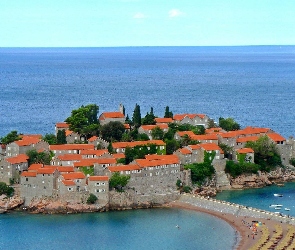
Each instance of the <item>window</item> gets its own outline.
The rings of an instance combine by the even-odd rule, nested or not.
[[[73,188],[69,187],[68,190],[69,191],[73,191]]]
[[[26,178],[26,181],[28,181],[28,178]]]
[[[100,186],[100,183],[96,183],[96,186]]]

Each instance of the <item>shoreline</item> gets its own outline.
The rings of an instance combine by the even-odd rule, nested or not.
[[[270,233],[270,237],[275,231],[277,225],[281,225],[283,229],[284,234],[286,234],[288,229],[289,224],[282,221],[276,221],[272,219],[268,219],[252,216],[237,215],[235,214],[227,213],[223,211],[210,210],[199,206],[181,201],[174,201],[169,203],[168,207],[175,208],[185,209],[207,214],[213,216],[226,222],[236,231],[236,242],[233,249],[244,250],[249,249],[257,243],[260,239],[262,235],[262,231],[259,227],[256,235],[251,231],[250,226],[254,221],[258,221],[267,227]]]

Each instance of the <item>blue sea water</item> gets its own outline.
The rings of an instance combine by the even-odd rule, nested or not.
[[[65,215],[30,215],[18,213],[0,215],[0,249],[43,249],[62,250],[69,249],[78,250],[82,249],[89,250],[95,250],[99,249],[103,250],[116,249],[128,250],[149,249],[177,249],[181,250],[186,249],[217,249],[233,249],[236,242],[235,230],[225,222],[205,214],[201,214],[196,212],[176,209],[149,209],[145,210],[140,210],[100,213]],[[177,224],[181,228],[176,228]]]
[[[0,84],[1,88],[0,117],[0,136],[4,136],[13,129],[23,133],[53,133],[55,122],[62,121],[70,115],[71,110],[75,109],[84,104],[95,103],[100,106],[100,112],[117,110],[120,103],[124,105],[127,113],[131,117],[136,103],[140,105],[142,116],[153,107],[156,115],[163,116],[167,104],[173,113],[205,113],[216,120],[220,117],[233,117],[243,126],[251,125],[269,127],[287,137],[295,134],[294,122],[295,118],[295,46],[248,46],[244,47],[135,47],[113,48],[0,48]]]
[[[217,194],[216,198],[221,200],[225,200],[231,202],[243,205],[261,209],[273,212],[279,212],[283,214],[288,215],[295,217],[295,182],[291,182],[289,183],[285,183],[285,187],[281,187],[274,185],[267,187],[257,189],[235,190],[227,191],[223,191]],[[273,204],[278,204],[283,205],[281,210],[275,210],[274,207],[269,207]],[[282,194],[284,197],[275,197],[274,194]],[[286,212],[285,208],[289,208],[291,210]]]
[[[269,127],[287,137],[295,134],[295,46],[250,46],[246,47],[142,47],[108,48],[0,48],[0,137],[13,130],[23,133],[53,133],[55,123],[67,118],[72,110],[89,103],[95,103],[100,106],[100,112],[117,110],[120,103],[124,105],[127,113],[131,118],[135,103],[140,104],[142,116],[153,107],[156,115],[163,116],[167,104],[173,113],[204,113],[216,120],[220,117],[232,117],[244,127],[248,125]],[[118,213],[88,214],[65,216],[51,216],[16,214],[0,215],[0,249],[40,249],[45,247],[49,249],[220,249],[231,249],[234,243],[234,230],[227,224],[215,218],[193,212],[178,210],[156,210],[125,211]],[[279,192],[272,187],[268,189],[259,189],[242,192],[223,192],[219,198],[246,205],[266,209],[274,201],[273,192]],[[283,203],[291,208],[290,215],[293,211],[293,186],[283,198],[291,197]],[[180,230],[175,230],[175,224],[183,225]]]

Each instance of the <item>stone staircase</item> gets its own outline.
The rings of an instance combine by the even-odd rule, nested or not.
[[[216,188],[220,190],[224,190],[231,189],[230,181],[229,180],[225,172],[226,171],[220,170],[218,171],[216,171]]]

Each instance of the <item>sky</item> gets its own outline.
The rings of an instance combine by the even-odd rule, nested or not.
[[[0,0],[0,47],[101,47],[136,46],[224,46],[247,45],[295,45],[295,0]]]

